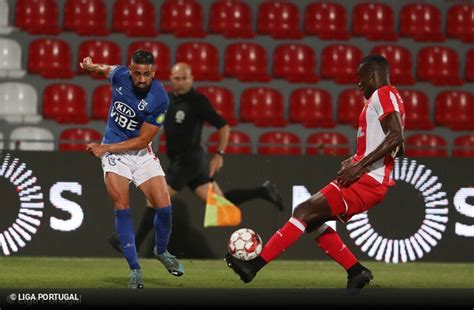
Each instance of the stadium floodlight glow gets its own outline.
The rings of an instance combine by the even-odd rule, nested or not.
[[[0,162],[3,158],[3,162],[0,168],[0,177],[4,177],[14,186],[20,201],[20,208],[16,220],[0,234],[0,250],[3,255],[9,255],[13,252],[18,252],[19,249],[25,247],[26,243],[30,241],[40,225],[43,215],[43,211],[44,206],[43,197],[41,186],[37,185],[37,178],[33,176],[32,171],[27,168],[25,163],[20,163],[19,158],[12,158],[9,153],[4,155],[0,152]]]
[[[366,212],[356,215],[349,220],[346,226],[350,236],[354,241],[368,256],[373,257],[377,260],[383,260],[387,263],[397,263],[417,260],[422,258],[424,254],[431,252],[432,248],[436,246],[441,239],[446,229],[446,224],[448,221],[448,201],[446,192],[442,191],[442,183],[438,181],[438,177],[433,175],[431,170],[413,160],[403,159],[401,163],[397,157],[392,174],[393,179],[397,181],[402,181],[412,185],[416,189],[424,196],[425,208],[425,216],[419,228],[414,234],[407,238],[403,239],[392,239],[386,238],[377,233],[373,228]]]

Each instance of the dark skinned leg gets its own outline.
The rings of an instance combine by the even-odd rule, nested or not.
[[[297,206],[294,211],[293,216],[303,222],[307,225],[306,230],[307,233],[311,233],[318,228],[327,221],[334,220],[334,217],[332,216],[330,207],[325,197],[319,192],[318,192]]]

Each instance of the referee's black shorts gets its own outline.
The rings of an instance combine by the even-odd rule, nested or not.
[[[209,174],[209,161],[207,155],[203,149],[196,149],[176,156],[170,159],[170,164],[166,172],[166,180],[168,184],[174,191],[181,191],[186,184],[193,192],[199,186],[207,183],[210,181]]]

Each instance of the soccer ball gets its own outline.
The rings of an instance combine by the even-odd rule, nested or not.
[[[228,241],[228,252],[233,256],[239,259],[247,261],[256,258],[261,253],[262,249],[262,240],[260,236],[255,232],[251,229],[246,228],[242,228],[234,232],[233,232]]]

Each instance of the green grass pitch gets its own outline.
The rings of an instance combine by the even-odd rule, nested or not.
[[[346,284],[346,273],[337,263],[330,261],[308,261],[276,260],[264,268],[251,283],[244,285],[233,271],[226,266],[224,260],[181,260],[185,268],[185,274],[181,277],[175,277],[169,274],[159,262],[153,259],[143,259],[139,260],[142,267],[145,288],[285,288],[344,288]],[[63,258],[41,257],[0,257],[0,288],[127,288],[129,271],[125,260],[121,258]],[[375,277],[368,288],[461,288],[470,289],[474,288],[474,263],[427,263],[415,262],[404,264],[389,264],[372,262],[361,262],[373,271]]]

